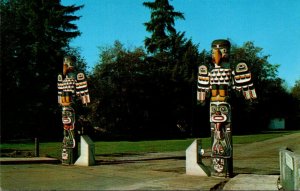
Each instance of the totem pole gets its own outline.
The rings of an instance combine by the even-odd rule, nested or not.
[[[62,164],[74,164],[77,156],[77,151],[75,135],[74,131],[75,127],[75,111],[73,107],[76,103],[76,97],[80,97],[82,104],[86,104],[90,103],[90,99],[88,91],[86,78],[84,73],[75,73],[73,65],[75,61],[74,57],[67,56],[64,58],[63,69],[63,74],[58,74],[58,102],[62,108],[62,120],[64,131],[64,136],[62,144]]]
[[[229,63],[230,42],[226,40],[220,40],[216,40],[212,42],[212,66],[200,65],[198,69],[198,78],[197,99],[200,103],[204,103],[206,98],[210,95],[210,112],[211,134],[211,149],[212,151],[211,156],[212,162],[211,175],[216,176],[220,176],[231,177],[233,173],[233,150],[232,141],[231,110],[231,106],[228,102],[229,96],[229,88],[231,88],[242,92],[246,100],[251,100],[257,98],[253,84],[251,81],[251,74],[246,63],[242,62],[238,63]]]

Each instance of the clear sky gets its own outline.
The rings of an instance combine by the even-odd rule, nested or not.
[[[184,14],[186,20],[176,20],[175,27],[178,32],[185,32],[185,37],[192,40],[194,44],[199,44],[199,51],[205,50],[210,50],[210,45],[213,40],[223,38],[231,40],[231,43],[241,46],[244,42],[253,41],[256,46],[263,48],[262,55],[270,55],[269,62],[273,64],[280,64],[278,76],[285,80],[290,87],[293,86],[295,81],[300,79],[300,0],[168,0],[174,9]],[[62,5],[84,5],[83,9],[76,12],[76,16],[81,16],[81,19],[75,22],[82,33],[82,35],[71,41],[71,46],[80,48],[81,54],[86,61],[90,69],[98,62],[100,52],[99,47],[108,46],[112,46],[115,40],[119,40],[126,48],[131,48],[143,46],[145,37],[150,35],[146,30],[143,23],[150,21],[150,10],[141,4],[146,1],[155,1],[153,0],[61,0]]]

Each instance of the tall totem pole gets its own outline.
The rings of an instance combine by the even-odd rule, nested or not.
[[[63,74],[58,74],[58,102],[62,108],[62,120],[64,131],[64,136],[62,146],[62,164],[74,164],[77,156],[77,151],[75,135],[74,131],[75,127],[75,111],[73,107],[76,103],[76,97],[80,98],[82,104],[86,104],[90,103],[90,99],[88,91],[86,78],[84,73],[75,73],[74,66],[75,58],[70,56],[65,56],[63,64]]]
[[[230,63],[229,59],[230,51],[230,42],[222,39],[220,40],[216,40],[212,42],[212,61],[211,66],[200,65],[198,69],[198,78],[197,99],[200,103],[204,103],[206,98],[210,95],[210,112],[211,134],[211,148],[212,152],[211,157],[212,161],[211,175],[216,176],[221,176],[230,177],[233,173],[233,149],[232,142],[231,105],[228,103],[229,95],[228,89],[231,88],[242,92],[246,100],[257,99],[256,93],[251,78],[251,74],[246,63],[242,62],[238,63]]]

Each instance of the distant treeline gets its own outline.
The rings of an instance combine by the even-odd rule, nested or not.
[[[38,137],[49,140],[58,140],[62,138],[61,112],[57,100],[57,75],[62,72],[62,64],[64,55],[72,55],[77,58],[76,69],[87,73],[91,104],[86,107],[79,104],[75,108],[77,116],[76,128],[90,134],[95,138],[104,139],[157,139],[208,136],[210,131],[208,102],[203,106],[198,104],[196,100],[197,83],[197,71],[200,64],[210,64],[210,52],[205,50],[199,51],[199,46],[193,43],[191,39],[187,39],[184,32],[177,32],[175,28],[175,19],[184,19],[183,14],[175,11],[168,1],[157,0],[144,3],[145,7],[151,10],[151,20],[145,24],[146,30],[150,33],[150,37],[145,37],[145,44],[140,47],[129,49],[125,48],[119,40],[109,47],[102,47],[99,52],[99,61],[91,71],[86,71],[86,64],[79,51],[69,46],[70,40],[81,34],[73,22],[81,18],[73,14],[84,6],[62,6],[59,0],[49,1],[23,0],[1,1],[1,140]],[[289,129],[296,129],[299,125],[299,80],[292,91],[288,91],[283,80],[279,78],[277,73],[278,65],[274,65],[268,62],[268,55],[262,55],[262,48],[256,47],[253,42],[246,42],[241,46],[233,45],[231,52],[231,62],[235,63],[242,60],[248,64],[252,73],[258,97],[256,102],[246,102],[239,92],[231,91],[233,119],[233,133],[249,133],[266,129],[271,118],[285,118]]]

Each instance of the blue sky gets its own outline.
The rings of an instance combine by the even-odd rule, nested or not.
[[[205,50],[210,50],[210,45],[213,40],[222,38],[231,39],[231,43],[241,46],[244,42],[253,41],[256,46],[263,48],[262,55],[270,55],[269,62],[273,64],[280,64],[278,76],[285,80],[290,87],[293,86],[295,81],[300,79],[300,0],[169,0],[170,4],[178,11],[184,13],[185,20],[177,20],[175,24],[177,31],[185,32],[185,36],[190,39],[196,44],[199,44],[199,51]],[[112,46],[115,40],[118,40],[128,48],[132,48],[144,45],[143,41],[148,34],[143,23],[150,21],[150,10],[142,5],[143,2],[152,0],[61,0],[62,5],[84,5],[84,8],[75,14],[82,18],[75,22],[82,33],[82,35],[71,41],[71,46],[80,48],[81,54],[86,61],[90,69],[98,62],[100,52],[99,47]]]

